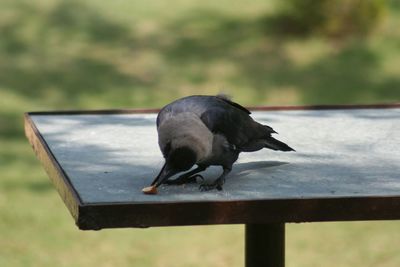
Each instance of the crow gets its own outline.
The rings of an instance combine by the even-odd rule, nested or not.
[[[215,96],[195,95],[179,99],[167,105],[160,110],[156,120],[159,146],[165,160],[163,167],[150,186],[142,190],[146,193],[157,193],[156,188],[162,184],[180,184],[196,182],[197,173],[205,170],[212,165],[222,166],[223,171],[221,175],[211,183],[203,183],[199,186],[201,191],[206,191],[214,189],[221,190],[227,176],[241,152],[252,152],[266,148],[283,151],[295,151],[290,146],[270,136],[276,132],[269,126],[260,124],[252,119],[249,110],[226,97],[221,95]],[[189,171],[173,180],[167,180],[176,174],[185,171]],[[198,166],[190,171],[194,165]]]

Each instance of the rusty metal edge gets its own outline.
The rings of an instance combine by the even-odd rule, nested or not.
[[[388,220],[395,220],[400,219],[400,196],[380,197],[376,196],[368,197],[311,198],[293,199],[277,199],[230,201],[196,202],[135,203],[120,203],[88,204],[81,207],[81,213],[77,225],[82,230],[98,230],[106,228],[113,228],[136,227],[141,228],[163,226],[176,226],[222,224],[275,223],[293,223],[312,222],[345,221]]]
[[[400,103],[383,103],[381,104],[371,104],[349,105],[310,105],[288,106],[258,106],[246,107],[252,111],[268,111],[291,110],[325,110],[348,109],[375,109],[400,108]],[[156,113],[161,109],[155,108],[150,109],[108,109],[86,110],[65,110],[43,111],[39,111],[29,112],[26,114],[33,115],[78,115],[80,114],[85,115],[108,114],[124,114],[147,113]]]

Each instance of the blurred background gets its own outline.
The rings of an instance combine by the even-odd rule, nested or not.
[[[244,105],[360,104],[371,103],[391,103],[400,101],[400,1],[368,0],[255,0],[251,1],[213,0],[142,0],[138,1],[54,0],[23,1],[19,0],[0,0],[0,266],[243,266],[243,226],[172,227],[149,229],[125,229],[82,232],[75,227],[72,219],[24,137],[23,130],[23,111],[66,109],[149,108],[159,107],[176,98],[192,94],[207,94],[226,93]],[[342,223],[291,224],[287,226],[287,266],[400,266],[400,222],[353,222]]]

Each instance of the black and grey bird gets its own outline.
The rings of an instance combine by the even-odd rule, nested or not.
[[[233,163],[238,159],[239,153],[256,151],[266,148],[283,151],[295,151],[291,147],[271,136],[275,131],[270,127],[256,122],[250,117],[251,111],[223,96],[206,96],[196,95],[179,99],[162,108],[157,117],[158,140],[161,151],[165,159],[165,163],[160,172],[151,185],[155,188],[164,183],[169,184],[182,184],[196,181],[196,174],[213,165],[222,166],[224,172],[211,183],[204,183],[199,186],[201,190],[217,189],[221,191],[227,175],[232,169]],[[167,180],[172,176],[183,171],[189,171],[173,180]],[[190,171],[194,165],[198,166]]]

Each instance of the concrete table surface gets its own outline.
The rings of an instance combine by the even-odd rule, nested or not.
[[[276,223],[311,221],[400,219],[400,110],[399,106],[376,108],[362,107],[356,108],[301,109],[253,111],[252,118],[272,127],[278,132],[277,138],[293,147],[297,152],[278,152],[266,149],[252,153],[242,153],[226,181],[223,191],[199,192],[198,185],[160,186],[158,195],[143,195],[142,188],[149,185],[162,166],[163,159],[158,147],[154,113],[139,113],[127,111],[26,113],[26,135],[81,230],[121,227],[147,227],[152,226],[241,223]],[[222,170],[217,167],[212,167],[202,175],[207,179],[215,179]]]

